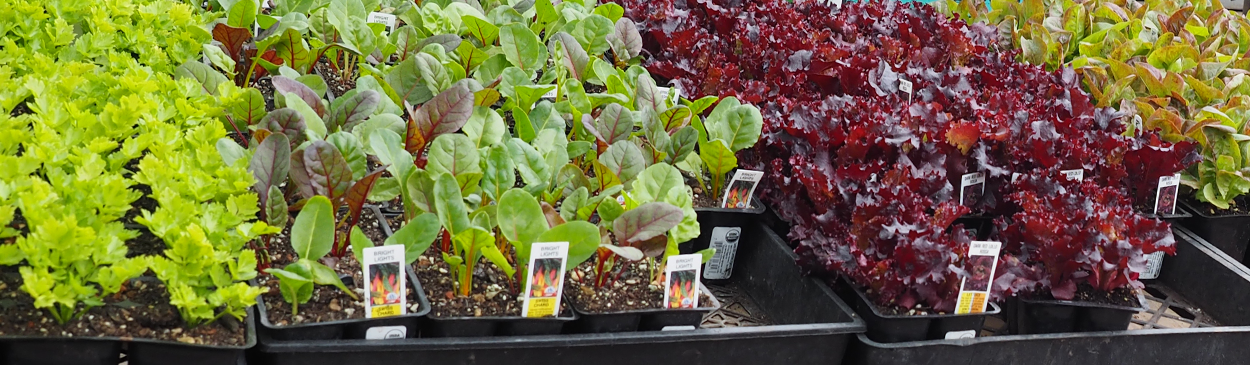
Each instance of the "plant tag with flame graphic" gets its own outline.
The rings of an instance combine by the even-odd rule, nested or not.
[[[729,183],[722,199],[721,207],[733,209],[747,209],[751,208],[751,200],[754,192],[763,175],[763,172],[751,170],[739,169],[735,173]]]
[[[367,318],[377,318],[403,315],[406,311],[406,277],[404,269],[405,257],[404,245],[389,245],[374,247],[364,248],[362,265],[365,288],[364,292],[365,312]]]
[[[522,317],[553,317],[558,315],[568,253],[568,242],[537,242],[532,245],[525,290],[525,299],[522,309]]]
[[[689,309],[698,307],[698,292],[702,259],[702,254],[674,255],[667,258],[665,270],[666,274],[665,293],[665,308],[672,309]]]

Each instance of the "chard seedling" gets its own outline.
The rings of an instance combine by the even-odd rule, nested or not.
[[[354,299],[359,300],[355,293],[344,285],[337,272],[317,261],[329,254],[335,243],[335,223],[334,214],[336,210],[328,197],[318,195],[308,200],[296,218],[290,232],[291,246],[299,257],[297,261],[282,268],[269,268],[264,271],[274,276],[279,280],[279,287],[282,297],[292,305],[292,314],[298,314],[298,305],[309,302],[315,285],[334,285]]]
[[[701,121],[696,117],[690,119],[698,132],[699,164],[695,166],[690,163],[684,164],[687,168],[701,166],[701,169],[695,168],[691,172],[699,183],[707,195],[716,198],[723,195],[726,181],[729,173],[738,167],[737,152],[755,145],[760,136],[762,128],[762,116],[758,108],[747,104],[740,104],[735,97],[728,97],[721,100],[706,119]],[[703,175],[710,176],[710,185],[705,182]]]
[[[333,212],[345,203],[349,212],[332,227],[336,228],[330,232],[333,244],[331,253],[333,257],[345,256],[350,243],[349,228],[358,224],[366,199],[385,167],[375,170],[356,179],[355,173],[339,147],[329,141],[313,141],[307,148],[291,153],[290,178],[305,197],[324,197],[330,204]],[[342,149],[352,151],[355,158],[356,171],[364,171],[363,151],[351,135],[339,132],[331,136],[330,140],[351,147]],[[331,220],[336,220],[332,214]]]

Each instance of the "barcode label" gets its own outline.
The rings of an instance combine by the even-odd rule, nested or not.
[[[703,274],[704,278],[716,280],[721,280],[730,278],[732,274],[734,261],[739,243],[741,228],[737,227],[715,227],[712,232],[708,246],[716,250],[713,256],[705,265]]]

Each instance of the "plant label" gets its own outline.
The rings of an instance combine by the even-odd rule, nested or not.
[[[372,12],[368,14],[367,19],[366,18],[367,23],[375,23],[384,25],[388,33],[392,33],[396,24],[396,16],[392,14],[377,12]]]
[[[741,231],[741,227],[715,227],[712,231],[709,246],[715,250],[715,252],[712,257],[704,266],[704,275],[707,279],[720,280],[731,278],[737,248],[738,248]]]
[[[568,242],[537,242],[532,245],[525,290],[525,299],[522,309],[522,317],[553,317],[558,315],[568,253]]]
[[[664,308],[673,309],[689,309],[698,307],[698,293],[702,255],[698,254],[686,254],[684,255],[674,255],[667,258],[665,271],[666,275]]]
[[[990,288],[993,279],[999,252],[1001,248],[1001,242],[993,241],[972,241],[969,248],[969,254],[967,264],[968,276],[963,278],[954,314],[983,313],[987,305]]]
[[[1064,170],[1060,172],[1067,180],[1080,182],[1083,181],[1083,175],[1084,169],[1074,169],[1072,170]]]
[[[739,169],[735,173],[730,181],[723,197],[721,207],[733,209],[746,209],[750,207],[752,197],[755,190],[763,175],[763,172],[759,171]]]
[[[1145,256],[1147,262],[1146,269],[1140,273],[1139,279],[1147,280],[1148,279],[1157,279],[1160,274],[1164,257],[1164,252],[1158,251],[1160,252],[1154,252]]]
[[[366,334],[366,340],[399,339],[406,338],[407,327],[403,326],[379,326],[368,328]]]
[[[966,330],[964,331],[953,331],[945,333],[945,339],[948,340],[956,339],[975,338],[977,333],[977,330]]]
[[[366,318],[377,318],[403,315],[406,311],[406,276],[403,268],[405,261],[404,245],[390,245],[374,247],[364,248],[362,265],[365,284],[364,296]]]
[[[913,89],[913,82],[899,78],[899,90],[907,94],[909,103],[912,101]]]
[[[1154,210],[1154,214],[1158,215],[1163,214],[1175,214],[1175,209],[1178,191],[1178,187],[1180,183],[1180,173],[1172,175],[1160,177],[1155,200]]]
[[[984,172],[977,172],[962,175],[961,180],[960,201],[963,206],[971,206],[980,201],[984,193],[985,181],[986,177]]]

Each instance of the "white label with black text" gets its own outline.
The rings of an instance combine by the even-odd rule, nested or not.
[[[737,227],[715,227],[712,232],[709,245],[715,252],[711,259],[704,266],[703,277],[708,279],[721,280],[731,278],[735,258],[741,232],[741,228]]]
[[[1140,274],[1139,279],[1157,279],[1160,274],[1164,257],[1164,252],[1155,252],[1144,256],[1147,262],[1146,269]]]
[[[386,31],[389,33],[393,31],[396,24],[397,17],[392,14],[377,12],[372,12],[368,14],[367,19],[366,18],[367,23],[375,23],[382,24],[386,27]]]
[[[1064,170],[1060,172],[1067,180],[1080,182],[1083,181],[1083,175],[1084,169],[1075,169],[1071,170]]]
[[[403,326],[379,326],[368,328],[366,334],[366,340],[372,340],[401,339],[406,338],[407,327]]]

